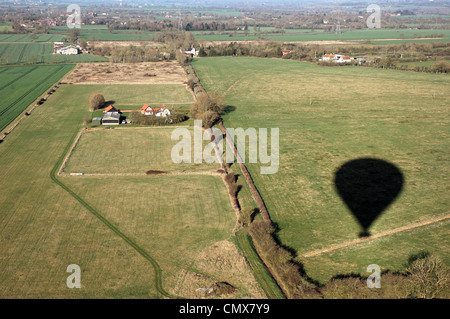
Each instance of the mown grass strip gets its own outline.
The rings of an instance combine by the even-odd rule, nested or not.
[[[248,233],[247,229],[242,229],[236,233],[236,244],[239,248],[244,254],[254,274],[257,281],[260,285],[269,299],[286,299],[283,293],[269,272],[264,264],[259,257],[255,250],[253,246],[252,241]]]
[[[149,261],[154,269],[155,273],[155,286],[157,290],[163,297],[179,299],[182,297],[175,296],[170,294],[164,290],[162,283],[162,270],[157,262],[143,249],[127,236],[123,233],[115,226],[104,217],[93,207],[85,201],[67,186],[59,180],[58,181],[57,174],[58,170],[64,160],[66,155],[69,151],[78,135],[78,131],[70,140],[64,151],[56,163],[52,170],[50,174],[51,179],[62,188],[67,192],[81,204],[90,212],[95,216],[106,226],[122,239],[142,256]]]

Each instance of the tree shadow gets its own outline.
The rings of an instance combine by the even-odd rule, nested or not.
[[[300,275],[304,279],[308,282],[318,287],[320,287],[320,283],[312,278],[307,274],[305,269],[303,263],[297,260],[294,259],[298,257],[298,255],[297,251],[293,248],[282,243],[279,237],[279,232],[282,230],[277,223],[272,222],[272,226],[273,226],[275,230],[272,234],[272,236],[274,240],[277,245],[278,246],[287,251],[291,254],[292,257],[291,262],[296,265]]]
[[[235,111],[236,109],[236,107],[231,105],[226,105],[223,110],[224,115],[225,114],[228,114]]]
[[[336,171],[334,182],[336,190],[342,199],[359,223],[363,231],[358,236],[363,237],[370,236],[369,229],[373,223],[394,201],[398,197],[402,190],[404,182],[404,178],[402,172],[393,164],[383,160],[368,158],[362,158],[347,162]]]

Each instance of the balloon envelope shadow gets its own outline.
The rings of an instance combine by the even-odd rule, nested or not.
[[[370,236],[369,229],[372,224],[381,214],[397,197],[401,192],[403,187],[404,179],[402,172],[394,165],[383,160],[368,158],[363,158],[350,161],[345,164],[336,171],[334,181],[337,192],[356,218],[361,226],[363,230],[359,237]]]

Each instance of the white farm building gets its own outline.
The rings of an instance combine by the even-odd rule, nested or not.
[[[66,47],[62,47],[64,48],[57,49],[56,53],[62,55],[78,55],[80,52],[79,48],[78,48],[74,46],[68,46]]]

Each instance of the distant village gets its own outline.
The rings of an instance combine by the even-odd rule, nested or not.
[[[363,57],[352,57],[340,54],[325,54],[320,60],[319,58],[319,62],[342,63],[350,63],[354,62],[358,64],[359,65],[366,63],[370,63],[370,61],[368,61]]]

